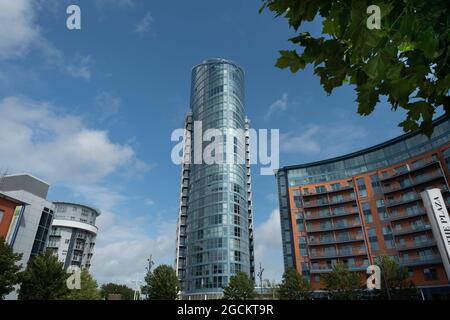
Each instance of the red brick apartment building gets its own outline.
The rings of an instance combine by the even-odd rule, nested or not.
[[[374,264],[374,258],[381,255],[389,255],[408,268],[410,278],[426,295],[450,291],[449,283],[429,220],[420,195],[426,189],[439,188],[449,208],[450,196],[448,182],[450,175],[450,122],[448,118],[441,117],[435,121],[435,132],[430,139],[419,133],[406,134],[376,146],[340,157],[312,163],[290,166],[279,169],[276,174],[279,196],[284,260],[285,268],[295,267],[303,276],[309,279],[312,287],[317,290],[323,288],[322,275],[331,271],[333,264],[339,261],[345,263],[351,271],[364,273],[368,265]]]

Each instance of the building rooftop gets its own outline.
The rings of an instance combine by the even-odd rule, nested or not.
[[[420,130],[415,132],[407,133],[374,146],[370,147],[354,152],[345,155],[319,161],[302,164],[286,166],[282,167],[278,170],[274,170],[275,174],[279,171],[307,168],[310,167],[318,166],[335,162],[348,159],[362,155],[371,152],[382,149],[406,139],[421,134]],[[450,119],[444,115],[437,118],[433,121],[434,127]]]
[[[82,207],[93,211],[97,214],[97,218],[101,214],[100,210],[97,209],[90,206],[85,205],[83,204],[72,202],[57,201],[53,201],[53,204],[57,205],[60,204],[70,206],[75,206]]]
[[[26,191],[37,196],[46,200],[50,184],[28,173],[19,173],[21,174],[6,175],[0,179],[0,191]]]
[[[4,199],[12,202],[18,205],[27,205],[29,204],[22,201],[15,198],[9,196],[5,194],[0,192],[0,199]]]

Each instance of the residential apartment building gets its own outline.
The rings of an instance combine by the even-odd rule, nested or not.
[[[13,227],[7,238],[8,243],[12,246],[14,251],[23,255],[20,263],[24,269],[30,258],[38,255],[44,250],[48,237],[51,224],[53,219],[54,209],[54,204],[46,199],[49,188],[49,184],[29,174],[17,174],[15,175],[8,175],[1,178],[0,185],[0,192],[7,196],[25,204],[21,206],[20,210],[16,211],[14,216]]]
[[[96,225],[96,220],[100,213],[98,210],[81,204],[64,202],[54,202],[55,208],[55,215],[52,224],[47,248],[53,251],[58,257],[59,261],[63,263],[66,269],[72,266],[89,269],[91,265],[91,261],[94,251],[97,233],[98,229]]]
[[[442,263],[447,257],[440,254],[420,193],[426,189],[439,188],[449,207],[450,199],[448,182],[450,161],[450,119],[442,117],[435,121],[435,131],[430,139],[418,132],[406,134],[370,148],[335,158],[311,163],[289,166],[279,169],[276,173],[279,197],[284,261],[285,269],[295,267],[310,282],[313,289],[323,289],[322,275],[331,271],[333,265],[339,261],[347,265],[350,270],[365,274],[367,266],[374,264],[377,256],[386,255],[391,256],[401,265],[408,269],[409,279],[427,295],[440,291],[448,291],[449,280]]]
[[[249,140],[248,130],[249,126],[244,107],[244,71],[233,62],[222,59],[207,60],[192,69],[191,111],[187,116],[185,122],[184,153],[180,187],[180,204],[177,230],[176,259],[175,266],[181,285],[183,299],[203,299],[220,298],[223,294],[223,287],[227,285],[231,276],[240,271],[254,278],[253,223],[250,170],[248,154]],[[197,164],[195,157],[203,155],[207,144],[203,139],[203,130],[215,129],[221,132],[220,149],[214,151],[226,158],[227,151],[236,162],[207,164],[202,161]],[[231,152],[226,146],[227,142],[232,144]],[[200,146],[200,150],[196,150],[195,145]],[[202,129],[196,130],[199,123]]]

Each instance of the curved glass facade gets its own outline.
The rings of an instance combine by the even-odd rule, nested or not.
[[[246,165],[246,153],[247,143],[245,135],[239,134],[246,131],[247,121],[244,109],[244,72],[240,67],[229,61],[221,59],[205,60],[202,64],[194,67],[192,73],[191,102],[191,111],[192,123],[201,122],[203,130],[216,129],[221,132],[220,147],[215,149],[215,153],[222,155],[224,160],[224,164],[191,164],[189,172],[189,181],[187,191],[187,204],[185,229],[185,270],[181,276],[182,290],[184,294],[216,294],[222,292],[222,288],[228,283],[230,276],[239,271],[251,274],[252,247],[251,238],[251,226],[248,169]],[[234,164],[226,163],[227,155],[227,140],[229,144],[232,138]],[[190,145],[195,146],[202,137],[194,132]],[[201,142],[202,152],[209,143]],[[195,154],[192,148],[190,154]]]

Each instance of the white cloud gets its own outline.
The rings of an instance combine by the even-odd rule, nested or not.
[[[282,252],[281,229],[279,211],[278,209],[274,209],[267,220],[255,228],[255,252],[256,268],[259,269],[259,262],[265,270],[264,269],[263,277],[264,279],[275,280],[279,282],[284,271]]]
[[[146,273],[147,260],[151,254],[157,265],[162,264],[173,264],[175,248],[175,234],[176,226],[175,221],[168,221],[164,222],[160,221],[156,224],[152,223],[148,215],[135,217],[131,219],[123,215],[115,214],[107,211],[102,213],[98,220],[99,232],[97,239],[97,244],[92,262],[92,272],[95,278],[101,283],[109,282],[122,283],[132,287],[132,282],[138,276],[142,281]],[[154,234],[149,236],[150,230],[154,230]]]
[[[266,120],[270,118],[273,115],[279,112],[282,112],[287,110],[289,102],[289,98],[288,93],[283,93],[282,97],[280,98],[270,105],[265,117]]]
[[[88,56],[82,56],[76,55],[69,60],[62,51],[58,49],[44,37],[40,27],[35,23],[35,13],[44,8],[42,1],[20,0],[11,1],[9,0],[0,0],[0,30],[4,30],[0,34],[0,61],[7,61],[25,58],[28,53],[33,50],[37,51],[42,57],[46,65],[51,66],[70,76],[87,80],[91,79],[91,58]]]
[[[99,113],[98,119],[101,121],[105,121],[117,114],[120,110],[122,102],[120,97],[111,92],[103,91],[99,91],[96,96],[94,103],[98,113]]]
[[[286,153],[325,157],[329,157],[341,155],[356,150],[359,145],[363,145],[367,137],[368,133],[365,127],[357,125],[347,124],[341,124],[321,125],[314,124],[310,125],[300,126],[293,132],[284,133],[280,135],[280,151]]]
[[[0,60],[19,58],[24,56],[28,51],[31,46],[39,36],[39,31],[34,24],[33,10],[31,1],[27,0],[16,0],[12,1],[8,0],[0,0],[0,30],[3,30],[0,33]]]
[[[149,168],[136,157],[135,151],[129,146],[114,143],[110,140],[108,132],[87,128],[80,117],[57,114],[56,108],[47,103],[39,102],[16,97],[8,97],[0,101],[0,150],[2,150],[2,164],[14,172],[27,171],[43,177],[51,182],[65,182],[83,184],[95,183],[108,175],[121,169],[145,170]]]
[[[153,31],[154,18],[152,16],[150,12],[148,12],[135,27],[135,32],[141,35],[147,34]]]

